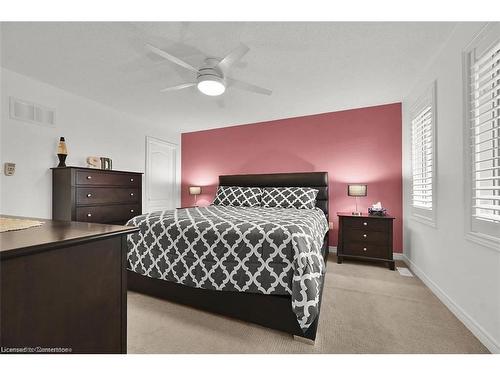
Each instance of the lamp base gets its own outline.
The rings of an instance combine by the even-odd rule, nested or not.
[[[66,167],[65,161],[67,157],[67,154],[57,154],[59,161],[58,168],[62,167]]]
[[[362,216],[362,212],[352,212],[352,215],[355,216]]]

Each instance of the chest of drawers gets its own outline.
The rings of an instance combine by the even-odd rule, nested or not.
[[[52,216],[53,220],[77,221],[110,224],[125,224],[129,219],[142,213],[142,173],[104,170],[75,167],[66,167],[62,168],[52,168],[53,178],[53,194],[52,199],[53,205]]]
[[[21,353],[37,353],[36,348],[61,348],[60,353],[77,353],[96,354],[127,353],[127,235],[138,231],[139,228],[98,224],[54,221],[43,219],[44,224],[39,227],[0,233],[0,325],[2,354],[9,353],[9,348],[22,349]]]
[[[394,217],[388,216],[371,216],[367,215],[357,216],[347,213],[338,213],[339,221],[338,243],[337,250],[337,262],[341,264],[344,258],[368,260],[386,262],[391,270],[395,269],[393,257],[393,223]]]

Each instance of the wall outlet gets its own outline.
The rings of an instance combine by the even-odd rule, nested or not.
[[[14,163],[7,162],[5,163],[4,164],[4,173],[6,176],[10,176],[14,175],[15,171],[16,164]]]
[[[329,229],[332,229],[330,230],[334,229],[334,225],[333,222],[329,222]]]

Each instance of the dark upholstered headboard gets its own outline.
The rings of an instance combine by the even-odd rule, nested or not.
[[[235,186],[258,187],[311,187],[319,190],[316,202],[316,206],[322,210],[328,218],[328,202],[329,198],[328,187],[328,172],[305,172],[303,173],[287,173],[265,174],[228,175],[219,176],[219,186]]]

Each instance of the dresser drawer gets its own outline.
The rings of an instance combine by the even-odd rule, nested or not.
[[[125,222],[131,218],[141,214],[139,204],[132,204],[128,205],[119,205],[97,206],[81,206],[76,208],[76,221],[105,223],[118,222]]]
[[[343,248],[343,254],[346,255],[358,256],[375,258],[384,259],[389,259],[388,253],[388,249],[386,246],[376,245],[369,243],[351,242],[353,243],[346,244]]]
[[[140,176],[135,176],[127,174],[97,171],[76,171],[76,185],[102,185],[119,186],[123,186],[138,187],[140,183]]]
[[[372,231],[387,231],[392,223],[388,220],[380,219],[376,218],[372,218],[358,217],[360,218],[352,217],[346,217],[342,219],[344,227],[353,228],[364,229]]]
[[[136,203],[142,197],[139,197],[140,191],[136,188],[114,188],[92,187],[76,187],[76,201],[77,205],[107,204],[110,203]]]
[[[360,229],[350,228],[344,228],[344,240],[348,242],[354,242],[367,243],[380,244],[384,245],[388,243],[389,240],[387,232],[372,231]]]

